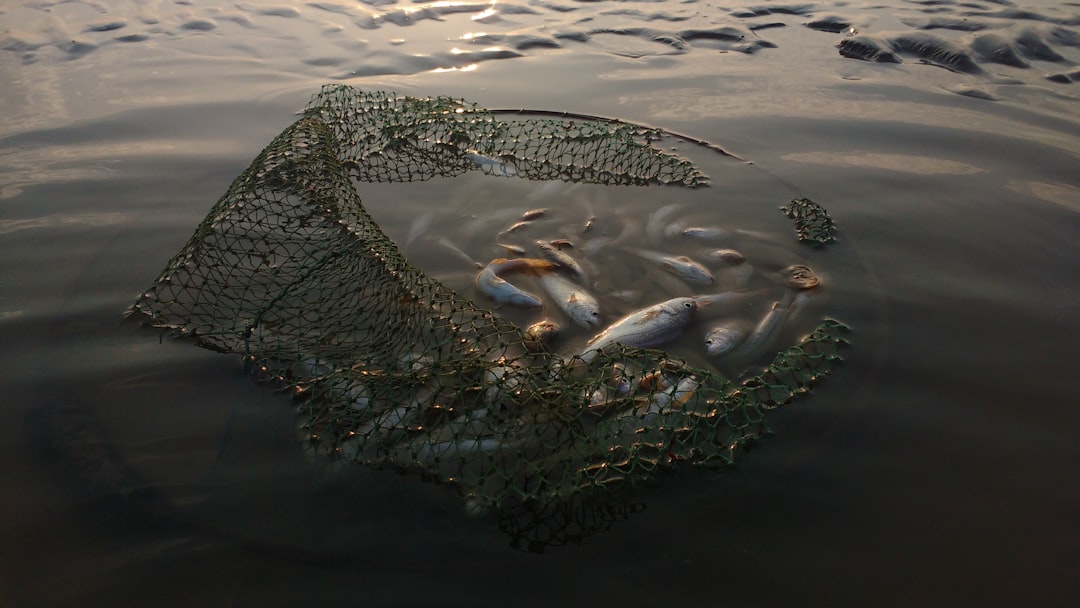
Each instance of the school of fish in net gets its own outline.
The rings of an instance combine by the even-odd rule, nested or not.
[[[412,473],[455,487],[472,511],[494,514],[518,547],[533,550],[579,540],[634,512],[633,488],[681,465],[729,466],[743,450],[769,432],[765,412],[806,393],[840,361],[849,328],[828,317],[802,340],[740,376],[723,375],[710,362],[732,356],[761,360],[778,330],[822,281],[805,263],[758,269],[737,250],[723,247],[724,228],[695,224],[680,203],[659,206],[646,220],[601,233],[594,224],[604,218],[536,207],[509,219],[491,237],[501,256],[477,261],[435,230],[408,237],[404,246],[443,248],[469,269],[470,284],[454,290],[414,266],[361,205],[357,182],[407,182],[479,171],[494,177],[614,185],[706,186],[707,178],[692,162],[655,146],[667,133],[619,121],[578,117],[502,119],[465,100],[442,97],[421,98],[333,85],[316,94],[301,117],[270,143],[232,184],[191,237],[131,309],[129,314],[215,351],[239,354],[257,377],[294,396],[302,441],[310,454],[328,463],[354,462]],[[833,240],[834,226],[824,209],[806,198],[784,204],[799,239],[820,248]],[[641,265],[644,284],[617,285],[602,278],[631,259]],[[661,350],[689,331],[701,336],[696,351]],[[757,319],[732,318],[730,311],[748,302],[765,303]],[[746,289],[752,279],[765,277],[765,287]]]

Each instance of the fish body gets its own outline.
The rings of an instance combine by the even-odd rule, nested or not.
[[[591,231],[596,221],[596,216],[589,216],[583,225],[582,234],[585,234]]]
[[[498,226],[519,221],[522,213],[521,208],[499,208],[484,212],[482,215],[475,215],[467,216],[463,219],[469,222],[463,236],[465,240],[470,241],[481,237],[488,238],[491,233],[499,231]]]
[[[715,262],[734,266],[745,262],[745,256],[736,250],[732,249],[714,249],[706,252],[703,255],[706,259]]]
[[[735,265],[720,269],[717,280],[722,285],[731,290],[741,289],[747,286],[754,275],[755,271],[754,267],[747,263],[742,263]]]
[[[675,213],[683,209],[686,205],[682,203],[673,203],[661,207],[652,213],[645,228],[647,238],[653,246],[657,246],[661,244],[665,236],[666,229]]]
[[[484,393],[486,406],[499,409],[511,405],[516,394],[522,387],[526,372],[516,361],[512,362],[503,360],[495,362],[501,364],[485,369],[483,376],[483,384],[487,387]]]
[[[669,342],[679,337],[685,328],[691,321],[698,304],[690,297],[677,297],[630,314],[618,320],[590,339],[585,350],[579,355],[587,362],[592,360],[597,352],[607,346],[616,343],[632,347],[651,347]]]
[[[606,295],[626,304],[633,304],[642,297],[644,291],[637,289],[619,289],[608,292]]]
[[[540,251],[541,256],[547,260],[557,264],[565,269],[572,274],[575,280],[582,285],[588,285],[589,281],[587,275],[580,264],[572,257],[568,254],[560,250],[556,247],[542,241],[537,241],[536,244]]]
[[[684,220],[677,220],[664,227],[663,232],[664,236],[669,239],[675,238],[681,235],[684,235],[689,223]]]
[[[741,347],[740,352],[748,356],[757,356],[772,339],[777,331],[803,303],[808,297],[805,292],[795,295],[789,291],[782,299],[774,303],[768,313],[758,322]]]
[[[649,250],[637,249],[629,249],[629,251],[644,259],[655,262],[669,272],[688,282],[705,285],[711,285],[715,280],[713,274],[703,265],[686,256],[673,255]]]
[[[587,329],[593,328],[599,325],[601,320],[599,304],[595,298],[581,287],[557,272],[551,272],[540,276],[539,281],[542,287],[568,317],[577,324]]]
[[[407,253],[409,248],[414,242],[428,231],[433,223],[436,215],[433,211],[421,215],[413,220],[411,224],[402,247],[402,252]]]
[[[630,393],[633,389],[633,374],[627,369],[626,365],[620,362],[614,362],[607,373],[606,384],[613,392],[616,397],[623,397]]]
[[[732,351],[746,340],[751,332],[751,324],[741,319],[731,319],[710,325],[706,331],[704,341],[707,356],[720,356]]]
[[[531,220],[520,220],[500,232],[499,236],[509,235],[514,233],[519,232],[525,228],[530,225]]]
[[[495,245],[504,249],[508,252],[517,255],[523,255],[527,252],[524,248],[514,244],[498,242],[498,240]]]
[[[730,317],[736,309],[740,308],[759,300],[771,292],[771,289],[759,289],[750,291],[729,290],[711,294],[701,294],[692,296],[699,307],[698,318],[714,319]]]
[[[686,376],[678,379],[668,379],[668,384],[663,389],[653,393],[639,405],[637,413],[648,421],[656,415],[668,413],[678,410],[687,405],[690,400],[696,396],[698,389],[701,385],[695,376]]]
[[[497,233],[497,239],[502,239],[514,235],[520,235],[526,231],[532,231],[536,227],[550,224],[558,220],[554,218],[546,218],[540,216],[530,219],[522,219],[517,221],[511,225]]]
[[[474,260],[465,252],[447,238],[440,236],[430,236],[425,239],[438,245],[451,254],[465,262],[469,265],[481,269],[484,265]]]
[[[479,290],[498,303],[525,307],[538,308],[542,306],[542,302],[539,297],[518,288],[503,279],[501,275],[512,272],[534,274],[554,271],[557,265],[549,261],[530,258],[496,258],[483,268],[476,278],[475,283]]]
[[[516,169],[511,165],[482,154],[475,150],[470,150],[464,155],[471,160],[480,171],[492,175],[511,177],[517,174]]]
[[[533,220],[545,216],[550,210],[546,208],[536,208],[534,209],[528,210],[522,214],[522,221],[528,221]]]
[[[680,231],[683,236],[695,239],[706,241],[719,241],[730,237],[732,232],[723,228],[712,226],[689,226],[684,228]]]
[[[612,245],[615,241],[615,237],[603,236],[598,236],[586,241],[580,249],[585,256],[595,256],[604,249]]]

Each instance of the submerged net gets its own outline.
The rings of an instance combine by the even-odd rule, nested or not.
[[[800,241],[816,247],[822,247],[835,240],[835,224],[827,212],[822,206],[807,198],[801,198],[790,201],[779,209],[792,220],[797,236]]]
[[[610,346],[588,361],[540,349],[517,326],[447,288],[412,265],[378,227],[362,205],[353,180],[399,182],[478,171],[499,175],[608,184],[704,185],[707,179],[692,163],[651,146],[658,132],[626,123],[574,120],[501,120],[460,99],[407,97],[334,85],[317,94],[301,118],[274,139],[232,184],[184,247],[131,309],[150,325],[170,329],[216,351],[241,354],[252,371],[294,396],[300,416],[302,440],[312,453],[330,461],[351,461],[411,472],[456,487],[472,509],[494,513],[519,545],[533,550],[582,538],[633,512],[630,489],[682,463],[721,468],[768,431],[764,413],[806,392],[840,360],[846,326],[827,319],[799,344],[779,354],[763,373],[738,385],[659,350]]]

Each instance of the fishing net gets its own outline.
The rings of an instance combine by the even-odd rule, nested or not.
[[[792,220],[797,236],[800,241],[816,247],[822,247],[835,240],[835,225],[828,213],[821,205],[807,198],[798,198],[791,201],[779,209]]]
[[[446,287],[411,264],[369,216],[357,194],[356,181],[402,182],[476,171],[521,178],[613,184],[705,185],[706,177],[691,162],[652,146],[659,132],[614,120],[501,119],[461,99],[409,97],[332,85],[313,98],[303,116],[274,139],[232,184],[186,244],[130,311],[150,325],[171,330],[215,351],[240,354],[256,376],[293,395],[298,408],[301,439],[311,454],[330,462],[355,462],[415,473],[456,488],[472,510],[493,513],[519,546],[533,550],[580,539],[634,512],[631,489],[683,463],[722,468],[768,431],[764,413],[806,392],[840,360],[846,326],[827,319],[799,344],[778,354],[764,372],[738,385],[659,350],[612,346],[587,359],[554,353],[530,339],[519,327]]]

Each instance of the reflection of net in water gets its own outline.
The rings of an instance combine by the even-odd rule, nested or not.
[[[302,433],[312,452],[326,458],[397,468],[455,486],[473,508],[495,511],[505,529],[530,548],[576,540],[628,514],[626,490],[683,462],[712,467],[728,465],[744,447],[768,432],[763,413],[805,392],[838,361],[846,327],[828,319],[798,345],[780,353],[763,373],[739,385],[659,351],[611,346],[587,362],[563,358],[528,344],[520,329],[432,280],[403,257],[363,208],[352,180],[402,182],[477,170],[505,175],[607,184],[705,184],[706,178],[690,162],[649,145],[660,133],[625,123],[579,120],[497,120],[472,104],[448,98],[411,98],[334,86],[314,98],[303,117],[280,134],[233,183],[189,241],[132,309],[151,325],[170,328],[213,350],[242,354],[256,374],[295,394],[303,424]]]

